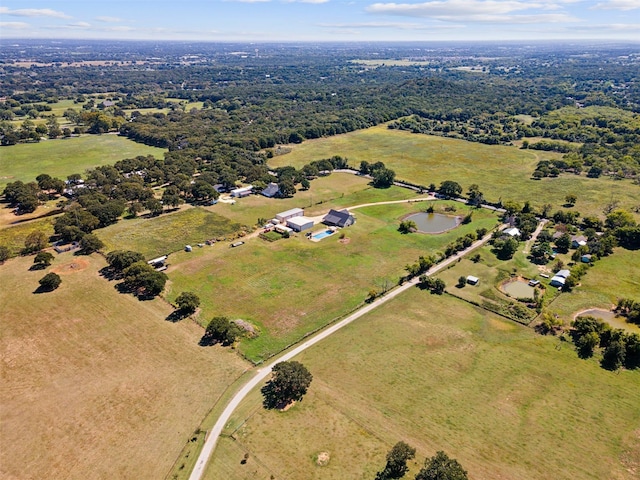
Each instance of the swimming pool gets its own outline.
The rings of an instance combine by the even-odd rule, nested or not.
[[[330,230],[326,230],[317,233],[311,236],[312,241],[313,240],[318,241],[331,235],[335,233],[334,231]]]

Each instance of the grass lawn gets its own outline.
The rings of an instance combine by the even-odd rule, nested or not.
[[[372,478],[384,466],[386,452],[400,439],[417,448],[417,458],[409,463],[410,471],[405,478],[413,478],[424,458],[442,450],[459,461],[472,478],[547,479],[636,479],[640,464],[638,392],[640,388],[640,371],[624,371],[617,375],[601,369],[596,361],[581,361],[568,343],[559,348],[557,338],[537,336],[532,330],[502,319],[451,297],[431,295],[415,288],[298,356],[314,377],[307,397],[287,412],[263,411],[257,389],[238,409],[228,428],[207,472],[207,479],[271,478],[339,480]],[[314,462],[320,452],[329,452],[329,464],[321,468]],[[247,465],[239,464],[245,453],[250,453]]]
[[[291,343],[353,309],[364,301],[370,289],[381,289],[385,281],[394,285],[403,274],[405,265],[416,262],[419,256],[435,252],[454,239],[480,227],[490,228],[496,224],[496,217],[490,212],[482,210],[475,213],[473,222],[440,235],[402,235],[396,231],[401,217],[424,208],[425,204],[406,203],[362,208],[356,211],[357,223],[343,231],[349,239],[348,243],[339,241],[338,235],[313,243],[300,234],[272,243],[257,238],[251,239],[239,248],[229,249],[227,244],[197,249],[190,253],[178,252],[171,256],[171,265],[167,272],[171,282],[168,299],[172,300],[182,291],[194,291],[202,300],[201,321],[206,322],[216,314],[248,320],[262,329],[257,339],[242,341],[240,351],[253,361],[259,361],[278,352]],[[457,203],[458,213],[463,214],[468,208]]]
[[[20,180],[25,182],[34,181],[39,174],[44,173],[64,179],[69,175],[75,173],[84,173],[86,169],[102,165],[112,164],[125,158],[130,158],[140,155],[153,155],[158,158],[162,158],[166,150],[141,144],[117,135],[107,134],[103,135],[88,135],[66,139],[44,140],[38,143],[19,144],[0,148],[0,191],[9,182]]]
[[[53,292],[38,294],[33,293],[45,271],[29,271],[32,257],[12,259],[0,267],[0,327],[2,331],[2,388],[0,393],[2,433],[0,453],[0,478],[63,478],[68,479],[105,478],[163,478],[200,422],[227,385],[242,373],[246,365],[232,351],[216,347],[204,348],[197,345],[203,330],[191,321],[172,323],[164,320],[173,309],[160,299],[142,302],[129,295],[118,294],[113,284],[97,275],[106,262],[99,256],[81,257],[67,253],[57,256],[50,270],[59,271],[63,283]]]
[[[208,239],[215,239],[234,238],[238,232],[242,230],[242,225],[235,223],[224,217],[201,208],[186,207],[173,213],[168,213],[152,218],[144,218],[126,219],[108,227],[94,231],[105,244],[105,251],[118,250],[131,250],[143,253],[147,259],[183,250],[186,244],[190,244],[194,246]]]
[[[349,158],[350,164],[357,167],[362,159],[371,162],[382,161],[388,167],[394,170],[398,179],[404,179],[427,186],[431,183],[438,185],[445,180],[457,181],[465,191],[472,184],[478,184],[488,201],[511,200],[522,202],[529,200],[535,207],[548,203],[559,209],[565,202],[565,196],[569,193],[576,193],[578,200],[574,208],[584,215],[602,214],[602,207],[613,199],[620,202],[620,207],[630,209],[640,203],[640,190],[628,181],[617,181],[609,178],[591,179],[566,173],[557,178],[548,178],[537,181],[530,179],[538,160],[561,157],[558,153],[526,150],[505,146],[492,146],[460,140],[387,129],[386,124],[371,128],[332,137],[306,141],[299,145],[293,145],[290,153],[272,158],[268,163],[273,167],[292,165],[298,168],[311,161],[338,155]]]

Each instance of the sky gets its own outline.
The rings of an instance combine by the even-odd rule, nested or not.
[[[173,40],[277,42],[288,41],[444,41],[471,40],[541,40],[574,39],[640,41],[640,0],[397,0],[392,2],[376,0],[57,0],[1,0],[0,7],[0,38]]]

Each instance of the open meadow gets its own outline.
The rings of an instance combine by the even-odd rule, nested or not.
[[[0,266],[0,326],[2,333],[2,387],[0,391],[2,438],[0,453],[0,476],[4,479],[110,479],[117,478],[156,479],[164,477],[204,416],[227,386],[242,373],[247,365],[229,349],[197,346],[203,329],[188,320],[175,324],[164,319],[174,310],[161,299],[141,302],[130,295],[118,294],[113,283],[99,276],[98,271],[107,263],[99,256],[76,256],[66,253],[56,257],[52,266],[46,270],[31,271],[33,256],[12,259]],[[62,284],[53,292],[34,294],[39,281],[47,271],[59,272]]]
[[[465,193],[470,184],[477,184],[487,200],[492,201],[504,200],[530,201],[532,205],[539,207],[546,203],[552,204],[554,208],[560,208],[565,202],[565,197],[569,192],[578,195],[575,209],[585,215],[602,215],[603,206],[612,201],[619,201],[620,207],[630,209],[640,204],[640,188],[627,180],[615,180],[609,177],[594,179],[588,178],[584,175],[562,174],[558,178],[530,179],[538,161],[544,159],[561,158],[560,153],[524,150],[508,146],[494,146],[443,137],[409,133],[405,131],[389,130],[385,124],[367,129],[331,137],[306,141],[298,145],[291,145],[292,152],[269,159],[271,167],[290,165],[298,168],[311,161],[338,155],[348,158],[350,165],[357,168],[361,161],[375,162],[380,161],[396,172],[396,177],[427,186],[431,183],[438,185],[444,180],[458,181]]]
[[[54,217],[45,217],[9,226],[0,224],[0,245],[5,246],[9,248],[11,257],[17,255],[25,248],[25,241],[28,235],[34,232],[41,232],[45,234],[47,238],[54,234],[54,229],[53,225]]]
[[[86,169],[98,166],[112,164],[126,158],[132,158],[139,155],[152,155],[158,158],[163,158],[165,150],[140,144],[118,135],[105,134],[103,135],[86,135],[64,139],[44,140],[38,143],[19,144],[0,148],[0,191],[4,190],[7,183],[18,180],[26,182],[34,181],[39,174],[44,173],[64,179],[69,175],[75,173],[83,174]]]
[[[249,239],[242,247],[230,249],[227,243],[195,248],[193,252],[178,252],[170,256],[168,298],[171,302],[182,291],[194,291],[202,300],[200,321],[204,323],[217,315],[245,319],[262,330],[257,338],[242,340],[239,350],[252,361],[260,361],[278,352],[288,345],[354,309],[363,302],[371,289],[380,291],[393,285],[406,273],[404,269],[407,264],[416,262],[419,256],[441,251],[446,244],[480,227],[492,228],[498,221],[492,212],[481,210],[474,212],[472,222],[439,235],[410,234],[402,235],[397,230],[401,218],[408,214],[426,209],[425,202],[372,206],[354,210],[358,220],[355,225],[341,230],[347,238],[335,235],[314,243],[300,233],[271,243],[258,238]],[[456,215],[464,215],[470,208],[456,203]],[[437,209],[457,202],[434,202]],[[120,244],[120,248],[129,248],[128,244]]]
[[[348,326],[297,357],[315,377],[305,398],[286,412],[263,410],[258,388],[235,411],[204,478],[226,480],[284,478],[292,480],[327,479],[371,479],[384,465],[386,452],[400,439],[418,449],[406,478],[413,478],[425,458],[440,449],[459,461],[473,479],[495,478],[527,480],[636,479],[640,470],[640,407],[638,403],[640,371],[623,371],[618,375],[601,369],[596,360],[580,360],[570,344],[560,343],[557,338],[538,336],[531,329],[517,325],[451,297],[433,295],[415,288]],[[325,451],[329,458],[326,466],[318,466],[318,456]]]

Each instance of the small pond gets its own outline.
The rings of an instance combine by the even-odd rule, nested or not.
[[[591,316],[604,321],[614,328],[620,328],[631,332],[640,333],[640,327],[631,323],[626,322],[625,317],[617,317],[615,313],[608,310],[597,308],[593,308],[588,310],[580,312],[573,317],[576,318],[579,316]]]
[[[534,299],[534,292],[535,288],[530,286],[527,281],[521,280],[514,280],[503,285],[502,288],[505,293],[514,298],[522,299],[527,298]]]
[[[436,213],[419,212],[406,217],[405,220],[410,220],[415,222],[419,232],[424,233],[441,233],[452,229],[458,226],[460,222],[459,217],[454,217]]]

